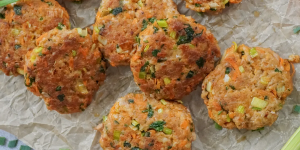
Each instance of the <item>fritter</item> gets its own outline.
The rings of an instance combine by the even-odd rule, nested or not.
[[[269,48],[249,47],[244,45],[238,46],[235,44],[226,51],[219,65],[205,79],[202,86],[202,97],[208,109],[208,113],[210,118],[223,127],[231,129],[233,128],[255,130],[263,127],[272,125],[276,120],[278,116],[278,111],[282,108],[286,98],[292,92],[293,88],[292,79],[293,73],[290,72],[291,68],[288,60],[283,59]]]
[[[36,40],[37,42],[37,47],[26,54],[25,75],[25,84],[31,92],[44,99],[48,109],[51,110],[55,110],[62,114],[79,112],[84,111],[91,102],[95,92],[97,91],[100,85],[104,81],[106,68],[100,52],[97,46],[92,41],[91,35],[87,34],[87,31],[80,28],[76,28],[72,30],[68,30],[64,28],[62,30],[58,29],[54,29],[44,34]]]
[[[199,12],[206,12],[216,14],[220,13],[225,7],[230,5],[230,3],[239,3],[243,0],[185,0],[186,2],[186,7],[192,10]]]

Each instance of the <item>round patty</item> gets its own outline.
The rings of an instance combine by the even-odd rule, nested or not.
[[[233,46],[226,51],[220,63],[213,72],[210,73],[205,79],[202,86],[202,97],[208,109],[208,113],[210,118],[223,127],[231,129],[233,128],[253,130],[272,125],[276,120],[278,116],[278,111],[282,108],[286,98],[293,91],[292,74],[290,71],[290,64],[287,60],[283,59],[269,48],[261,48],[257,47],[251,48],[244,45],[238,46]]]
[[[7,75],[15,75],[23,74],[24,63],[24,58],[27,52],[35,47],[35,41],[39,36],[48,31],[54,28],[63,26],[64,24],[68,29],[70,25],[69,20],[69,16],[66,10],[62,7],[54,0],[21,0],[12,5],[7,5],[5,12],[0,14],[1,15],[0,20],[0,63],[1,61],[0,69]]]
[[[220,13],[225,7],[226,6],[231,4],[229,3],[239,3],[243,0],[185,0],[186,2],[186,7],[195,11],[200,12],[207,12],[211,13],[216,14]]]
[[[27,53],[25,63],[25,84],[31,92],[44,99],[48,109],[57,111],[60,113],[71,113],[84,111],[91,102],[94,94],[98,89],[100,85],[105,79],[105,65],[98,47],[92,41],[91,35],[86,34],[85,30],[79,28],[71,30],[66,30],[65,28],[61,30],[54,29],[44,34],[37,40],[37,47]]]
[[[140,89],[148,95],[157,99],[180,99],[194,90],[199,83],[203,80],[206,75],[214,69],[214,57],[220,57],[220,51],[216,40],[210,31],[209,31],[203,26],[196,23],[191,17],[187,17],[180,15],[175,17],[164,20],[159,20],[154,23],[154,25],[149,25],[147,29],[140,33],[140,44],[136,53],[131,60],[131,69],[133,73],[135,82],[139,85]]]
[[[99,125],[96,129],[101,132],[101,136],[100,143],[103,149],[107,150],[111,149],[134,150],[146,149],[161,150],[159,149],[168,150],[166,149],[175,150],[179,149],[182,150],[190,150],[192,141],[196,140],[196,136],[192,119],[189,110],[183,105],[176,102],[172,102],[160,101],[147,97],[143,94],[129,94],[124,97],[118,99],[118,100],[111,109],[108,117],[104,117],[103,123]]]
[[[140,32],[146,28],[148,24],[152,24],[154,19],[160,19],[172,17],[178,14],[176,4],[171,0],[129,0],[124,1],[116,0],[104,0],[101,5],[97,14],[96,19],[96,23],[94,24],[94,28],[93,37],[94,41],[98,43],[101,50],[104,54],[105,58],[109,61],[112,66],[125,65],[129,65],[130,59],[135,52],[138,42],[136,38]]]

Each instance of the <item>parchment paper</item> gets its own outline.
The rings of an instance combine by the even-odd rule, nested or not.
[[[102,116],[107,114],[117,98],[125,95],[130,92],[134,92],[139,90],[133,80],[132,74],[129,67],[109,67],[107,74],[107,79],[96,94],[92,103],[84,112],[70,115],[61,115],[54,111],[47,111],[44,101],[27,91],[24,85],[23,77],[9,77],[0,72],[0,128],[13,134],[30,146],[37,150],[57,150],[60,148],[67,148],[75,150],[96,150],[101,149],[98,143],[100,136],[93,128],[102,121]],[[244,0],[239,4],[232,5],[219,15],[206,15],[202,16],[193,11],[186,9],[183,1],[175,0],[181,13],[186,15],[190,15],[213,32],[219,42],[222,52],[226,49],[231,46],[232,41],[242,44],[246,44],[250,46],[270,47],[284,58],[288,58],[288,55],[295,54],[300,54],[300,34],[293,34],[293,28],[300,25],[300,0]],[[183,99],[184,103],[191,111],[196,128],[197,138],[193,143],[193,150],[203,149],[212,150],[221,149],[240,150],[244,149],[259,150],[276,150],[281,148],[300,125],[300,114],[296,114],[292,113],[292,107],[296,104],[300,104],[300,65],[295,65],[297,73],[294,78],[294,91],[287,99],[283,108],[279,113],[279,119],[270,127],[266,127],[261,133],[244,130],[230,130],[224,129],[220,131],[215,129],[213,121],[208,117],[207,110],[200,96],[201,92],[200,84],[196,90]],[[96,10],[99,6],[101,0],[84,0],[83,4],[78,4],[67,1],[63,1],[61,5],[65,6],[70,14],[73,27],[86,27],[92,25],[95,19]]]

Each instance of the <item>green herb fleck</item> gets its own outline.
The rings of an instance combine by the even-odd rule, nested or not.
[[[39,17],[41,18],[38,20],[42,21],[43,19],[43,17]]]
[[[105,70],[103,66],[101,66],[99,70],[101,74],[102,73],[105,73]]]
[[[260,127],[262,128],[258,128],[255,130],[251,130],[254,131],[259,131],[259,132],[265,129],[263,128],[265,127]]]
[[[154,112],[151,105],[148,104],[147,107],[147,109],[142,111],[143,113],[148,112],[148,115],[146,115],[150,118],[152,118],[154,113]]]
[[[118,7],[112,10],[111,10],[110,14],[111,13],[115,16],[122,12],[124,10],[120,7]]]
[[[148,23],[149,22],[144,19],[142,22],[142,27],[141,31],[145,30],[147,27]]]
[[[194,76],[194,72],[193,71],[189,71],[186,77],[188,79],[193,77]]]
[[[199,33],[195,34],[194,38],[195,37],[201,37],[203,33],[203,28],[202,31]]]
[[[200,59],[196,61],[196,65],[197,64],[199,68],[203,68],[204,65],[206,61],[203,57],[200,57]]]
[[[151,17],[153,18],[149,18],[148,21],[152,23],[154,23],[156,19],[155,17]]]
[[[231,85],[230,85],[228,86],[233,90],[237,89],[233,86]]]
[[[60,102],[64,101],[65,95],[63,94],[59,95],[56,97],[58,98]]]
[[[145,72],[146,67],[149,65],[149,61],[148,61],[141,67],[140,72]]]
[[[135,39],[138,44],[140,44],[140,39],[137,35],[135,38]]]
[[[211,11],[216,11],[218,9],[214,8],[210,8]]]
[[[276,67],[275,72],[279,72],[282,73],[282,71],[281,71],[277,68]]]
[[[0,13],[0,19],[5,19],[5,14],[4,13]]]
[[[167,150],[168,148],[168,150],[172,148],[172,146],[168,146]]]
[[[14,11],[16,15],[21,15],[22,13],[21,12],[22,6],[16,5],[14,5]]]
[[[157,32],[159,29],[157,27],[153,26],[154,32],[154,33],[158,33]]]
[[[57,86],[56,89],[56,91],[61,91],[61,86]]]
[[[51,50],[51,46],[50,46],[46,49]]]
[[[240,53],[243,55],[245,55],[245,52],[243,51]]]
[[[134,100],[133,99],[129,99],[128,102],[130,103],[134,103]]]
[[[113,121],[117,124],[119,124],[119,122],[115,120]]]
[[[224,111],[222,110],[218,112],[218,116],[219,115]]]
[[[152,55],[155,57],[157,57],[157,54],[161,51],[157,49],[156,49],[152,51]]]
[[[166,123],[165,121],[156,121],[152,123],[149,127],[151,129],[153,129],[159,132],[163,131],[163,125],[167,124]]]
[[[17,44],[14,46],[15,50],[19,49],[19,48],[22,46]]]
[[[201,7],[201,4],[196,3],[195,6],[197,7]]]
[[[130,149],[133,150],[143,150],[138,147],[134,147]]]
[[[229,74],[231,70],[231,68],[230,67],[226,67],[225,74]]]
[[[130,143],[125,141],[123,145],[125,147],[129,147],[130,149],[131,145]]]
[[[267,95],[266,97],[265,95],[264,100],[268,100],[269,99]]]
[[[151,142],[152,143],[147,144],[150,146],[153,146],[155,144]]]
[[[58,23],[57,29],[61,30],[65,27],[64,24],[60,23]]]

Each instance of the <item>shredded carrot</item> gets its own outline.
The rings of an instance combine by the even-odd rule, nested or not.
[[[283,66],[284,65],[284,61],[281,57],[280,59],[280,66]]]
[[[290,68],[290,64],[287,60],[283,60],[287,62],[288,63],[282,63],[286,65],[284,65],[284,70],[288,72],[290,71],[291,67]]]
[[[88,54],[88,49],[87,48],[83,49],[85,48],[81,48],[80,50],[83,56],[86,58]]]
[[[292,73],[291,77],[293,77],[295,73],[295,68],[293,63],[291,63],[292,69]]]
[[[133,133],[131,134],[133,139],[137,138],[136,137],[136,134]]]
[[[74,61],[73,57],[70,57],[69,62],[70,69],[71,67],[73,70],[74,66]]]
[[[139,59],[141,57],[139,56],[135,55],[130,59],[133,61],[135,61]]]
[[[222,110],[221,106],[218,102],[214,101],[213,104],[216,110],[218,111]]]
[[[231,119],[234,118],[235,114],[234,112],[229,112],[229,116]]]
[[[38,45],[38,44],[43,38],[47,36],[48,33],[46,33],[42,34],[37,40],[36,38],[36,45]]]
[[[208,114],[211,119],[214,119],[214,115],[213,117],[212,112],[211,110],[208,110]]]
[[[277,93],[275,89],[272,89],[271,91],[277,98]]]
[[[185,120],[184,121],[181,125],[181,128],[184,129],[188,127],[189,123],[189,121],[187,119]]]
[[[179,147],[182,148],[187,144],[187,140],[184,140],[180,142]]]

